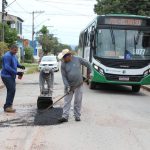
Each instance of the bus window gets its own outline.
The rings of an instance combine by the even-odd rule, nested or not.
[[[87,45],[87,41],[88,33],[87,30],[84,34],[84,46],[86,46]]]
[[[90,45],[93,46],[94,46],[93,43],[94,43],[95,33],[95,27],[93,25],[92,28],[90,32]]]
[[[87,33],[87,37],[86,46],[89,46],[89,40],[90,42],[89,38],[90,40],[90,35],[88,31]]]
[[[150,57],[150,33],[144,33],[142,41],[142,46],[143,46],[145,50],[145,54],[143,55],[148,56]]]
[[[145,47],[150,47],[150,33],[144,33],[142,42],[142,46]]]
[[[97,49],[96,53],[97,53],[96,55],[101,57],[108,58],[120,58],[124,57],[125,41],[125,36],[123,32],[121,32],[113,30],[114,37],[115,43],[113,43],[112,37],[110,29],[103,29],[98,31],[97,42],[98,42],[97,45]]]
[[[145,34],[144,31],[130,30],[126,30],[108,29],[100,29],[102,30],[98,30],[97,37],[97,43],[96,56],[104,58],[121,59],[128,59],[133,60],[131,59],[137,60],[146,59],[150,59],[150,49],[149,44],[150,34]]]
[[[83,47],[83,35],[81,34],[79,38],[79,47]]]

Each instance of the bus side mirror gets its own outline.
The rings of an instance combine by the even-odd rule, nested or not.
[[[91,31],[90,34],[90,42],[91,44],[94,40],[94,31]]]
[[[93,31],[91,31],[90,36],[90,47],[93,48],[95,47],[95,43],[94,45],[95,41],[94,43],[95,37],[95,32]]]

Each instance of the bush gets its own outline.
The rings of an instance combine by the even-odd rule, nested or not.
[[[31,67],[27,69],[26,74],[31,74],[39,72],[38,71],[38,67],[36,66],[32,67]]]
[[[33,64],[29,63],[22,63],[22,65],[28,68],[33,67],[38,67],[38,64],[36,63],[31,63]]]
[[[0,69],[2,66],[2,57],[7,50],[8,52],[8,47],[6,43],[4,42],[0,42]]]
[[[34,61],[32,60],[26,60],[25,58],[24,62],[26,63],[30,63],[30,64]]]
[[[0,55],[0,70],[2,67],[2,57]]]
[[[32,63],[34,61],[33,56],[33,49],[34,48],[28,47],[24,49],[25,53],[25,62],[28,63]]]
[[[0,56],[2,56],[7,50],[8,52],[8,47],[6,43],[4,42],[0,42]]]

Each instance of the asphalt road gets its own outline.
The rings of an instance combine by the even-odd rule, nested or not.
[[[6,89],[0,89],[0,149],[3,150],[150,150],[150,141],[149,143],[150,136],[150,93],[146,91],[142,90],[136,94],[132,93],[130,87],[118,86],[101,86],[94,90],[89,90],[85,82],[84,87],[84,93],[82,113],[82,122],[75,122],[73,117],[72,108],[70,117],[69,122],[60,125],[38,126],[34,126],[33,122],[35,118],[37,112],[36,108],[36,104],[37,98],[39,94],[38,79],[38,74],[31,75],[25,75],[24,79],[20,81],[17,81],[17,91],[15,99],[14,106],[18,111],[14,114],[10,114],[4,113],[2,107],[5,100]],[[54,101],[63,95],[63,85],[61,79],[60,73],[56,73],[55,78]],[[63,101],[60,101],[56,107],[60,107],[63,105]]]

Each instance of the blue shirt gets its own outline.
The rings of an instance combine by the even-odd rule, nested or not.
[[[2,67],[1,76],[4,77],[11,77],[16,78],[17,72],[17,67],[18,67],[22,66],[18,63],[17,57],[16,59],[16,55],[12,54],[9,50],[8,52],[6,52],[2,58]]]

